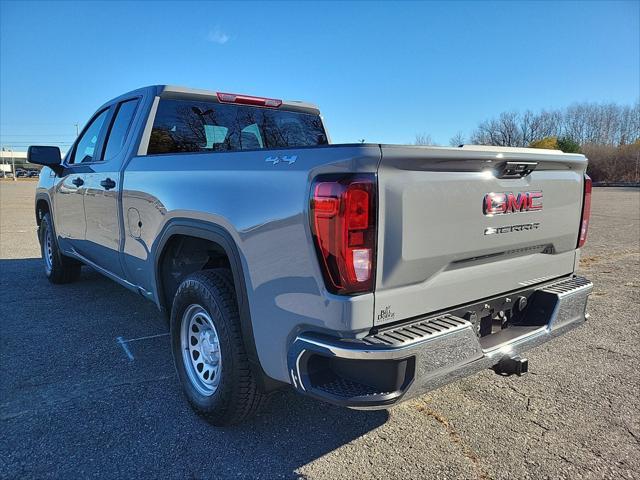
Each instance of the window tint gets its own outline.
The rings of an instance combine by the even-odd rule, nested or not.
[[[148,154],[212,151],[229,151],[271,148],[313,146],[326,144],[327,140],[319,115],[240,105],[186,100],[162,99],[159,104],[151,135]]]
[[[126,140],[128,131],[130,126],[138,103],[137,99],[122,102],[119,106],[109,133],[104,156],[104,160],[109,160],[119,153],[123,146]]]
[[[94,161],[95,149],[100,133],[108,114],[108,108],[96,116],[79,140],[76,145],[73,157],[71,159],[70,163],[84,163]]]

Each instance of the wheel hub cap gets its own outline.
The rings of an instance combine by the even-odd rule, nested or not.
[[[204,358],[205,362],[212,365],[218,363],[218,342],[211,330],[207,330],[202,332],[201,332],[199,336],[201,345],[201,352]]]

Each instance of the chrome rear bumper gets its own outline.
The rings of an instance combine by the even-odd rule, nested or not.
[[[288,359],[291,384],[300,392],[328,402],[353,408],[369,409],[382,408],[423,393],[495,365],[505,358],[515,358],[530,348],[537,346],[582,324],[589,317],[586,313],[587,299],[594,285],[583,277],[572,277],[536,288],[532,307],[535,319],[523,325],[512,326],[492,335],[479,338],[472,322],[458,316],[447,314],[418,320],[376,333],[361,339],[342,339],[314,333],[305,333],[297,336],[289,351]]]

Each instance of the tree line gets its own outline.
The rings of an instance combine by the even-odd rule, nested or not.
[[[632,144],[640,139],[640,101],[631,107],[616,104],[578,103],[561,110],[544,110],[536,113],[528,110],[523,113],[515,112],[503,112],[496,118],[482,121],[470,137],[471,143],[487,145],[526,147],[539,140],[550,137],[567,138],[580,145],[594,144],[614,146]]]
[[[600,104],[596,103],[576,103],[563,109],[544,110],[536,112],[529,110],[523,112],[513,111],[502,112],[496,117],[481,121],[468,137],[460,132],[450,139],[450,145],[457,146],[466,143],[484,145],[557,149],[571,153],[584,153],[590,160],[588,172],[595,181],[606,182],[626,181],[633,182],[640,182],[640,100],[633,105],[621,105],[613,103]],[[433,144],[429,135],[418,134],[414,143],[423,145]]]

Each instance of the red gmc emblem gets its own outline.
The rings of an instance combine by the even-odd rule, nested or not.
[[[516,194],[511,192],[499,193],[492,192],[485,195],[483,203],[483,210],[484,214],[489,216],[501,214],[508,214],[522,212],[543,210],[542,200],[543,196],[541,191],[523,192]]]

